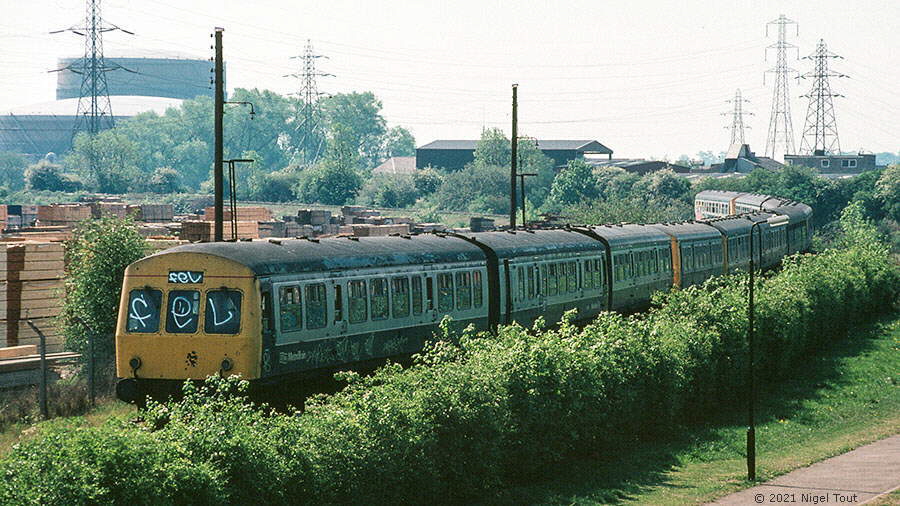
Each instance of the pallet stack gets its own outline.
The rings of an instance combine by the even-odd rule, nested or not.
[[[54,204],[37,206],[37,218],[39,226],[55,226],[74,227],[78,222],[92,218],[92,211],[90,206],[77,204]]]
[[[62,243],[57,242],[29,242],[0,245],[0,311],[0,331],[5,338],[6,346],[13,346],[39,344],[38,334],[26,323],[30,319],[43,332],[46,338],[48,352],[62,351],[63,339],[56,325],[56,318],[61,311],[64,289],[64,256]]]
[[[180,239],[195,242],[211,242],[214,238],[214,223],[211,221],[184,221],[181,228]],[[258,239],[260,234],[258,221],[237,221],[237,237],[240,239]],[[228,239],[232,238],[232,224],[230,220],[223,223],[223,238]]]
[[[96,219],[109,216],[119,218],[125,218],[127,214],[127,210],[128,206],[125,204],[120,202],[116,203],[112,202],[93,202],[89,204],[92,217]]]
[[[142,204],[138,205],[128,206],[128,213],[134,217],[136,221],[149,222],[171,222],[174,217],[174,209],[172,204]]]
[[[264,207],[237,207],[237,221],[244,221],[267,222],[272,221],[273,217],[271,211]],[[206,207],[204,213],[204,221],[214,221],[215,215],[215,207]],[[223,221],[227,222],[231,220],[232,216],[231,209],[226,207],[223,211]]]

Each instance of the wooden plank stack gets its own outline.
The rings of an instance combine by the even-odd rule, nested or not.
[[[116,203],[112,202],[93,202],[89,204],[91,210],[91,214],[94,219],[109,216],[119,218],[126,218],[128,207],[126,204],[120,202]]]
[[[150,222],[169,222],[173,220],[174,216],[174,209],[172,204],[142,204],[138,205],[128,206],[128,211],[137,221]]]
[[[184,221],[181,228],[180,239],[194,242],[198,241],[203,242],[211,242],[214,238],[214,223],[211,221]],[[237,221],[237,237],[240,239],[259,239],[259,226],[258,221]],[[223,223],[223,236],[226,240],[232,237],[232,224],[230,220]]]
[[[92,218],[92,211],[90,206],[77,204],[55,204],[51,205],[42,205],[37,207],[37,218],[40,226],[57,226],[74,227],[78,222]]]
[[[61,312],[64,289],[64,255],[62,243],[57,242],[28,242],[0,245],[0,332],[5,338],[6,346],[30,345],[39,343],[38,335],[26,322],[30,319],[41,329],[47,339],[48,352],[60,351],[63,347],[63,339],[57,328],[56,318]]]
[[[265,222],[272,221],[273,217],[271,211],[264,207],[237,207],[237,217],[238,221],[246,221]],[[215,215],[215,207],[206,207],[204,213],[204,221],[214,221]],[[230,221],[232,216],[231,209],[226,207],[223,211],[223,220],[226,222]]]

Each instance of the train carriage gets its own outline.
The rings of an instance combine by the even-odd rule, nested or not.
[[[609,225],[541,230],[513,230],[497,232],[227,242],[183,245],[142,259],[126,268],[116,335],[117,393],[121,399],[140,403],[146,394],[163,395],[177,390],[185,379],[201,379],[211,374],[239,374],[256,385],[279,384],[296,379],[325,376],[336,370],[362,367],[420,351],[446,314],[455,330],[470,325],[480,330],[515,321],[529,326],[540,315],[553,324],[566,310],[576,309],[576,320],[588,320],[604,310],[631,311],[647,306],[654,291],[697,284],[712,276],[748,266],[750,226],[776,215],[788,216],[788,226],[774,227],[762,222],[757,228],[762,267],[775,265],[785,255],[810,248],[809,206],[766,196],[718,192],[713,206],[697,207],[708,212],[734,214],[739,203],[754,212],[706,221],[647,225]]]

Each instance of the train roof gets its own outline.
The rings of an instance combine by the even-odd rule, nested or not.
[[[508,258],[531,255],[586,251],[600,251],[605,248],[601,242],[572,230],[560,229],[553,229],[549,230],[521,230],[498,232],[484,232],[459,234],[476,241],[490,248],[501,258]]]
[[[756,208],[762,208],[763,203],[771,199],[776,198],[768,195],[749,193],[742,193],[737,197],[736,204],[742,204],[752,206]]]
[[[744,193],[732,191],[710,190],[706,190],[696,193],[695,200],[713,201],[724,202],[729,202],[733,199],[745,194]]]
[[[700,222],[688,221],[689,222],[666,223],[651,225],[655,228],[664,233],[674,235],[679,241],[690,240],[703,240],[721,238],[721,233],[715,228],[705,223]]]
[[[702,221],[719,230],[726,235],[730,237],[740,235],[746,235],[749,231],[752,222],[744,216],[738,217],[731,217],[707,220]]]
[[[654,243],[668,243],[671,238],[657,230],[651,225],[627,224],[621,225],[611,225],[589,226],[586,228],[604,239],[608,242],[611,248],[617,248],[626,247],[637,243],[641,243],[651,245]]]
[[[812,213],[812,209],[807,205],[800,203],[792,203],[787,205],[783,205],[769,209],[767,211],[778,214],[786,215],[790,218],[790,222],[793,223],[808,220]]]
[[[363,237],[352,240],[345,238],[324,238],[318,241],[305,239],[269,241],[200,243],[179,246],[156,254],[161,255],[187,252],[213,255],[231,260],[246,266],[259,276],[346,269],[428,264],[450,262],[485,261],[485,256],[480,248],[456,237],[430,234],[399,237]]]

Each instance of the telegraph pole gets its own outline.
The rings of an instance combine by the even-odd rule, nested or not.
[[[517,153],[518,149],[517,118],[517,84],[512,84],[512,125],[511,148],[511,165],[510,188],[510,212],[509,216],[510,224],[510,228],[514,229],[516,226],[516,218],[517,202],[516,198],[517,174]]]
[[[214,111],[214,135],[215,139],[214,162],[214,242],[223,242],[223,137],[224,95],[223,57],[222,38],[224,28],[216,27],[214,35],[215,39],[215,59],[214,78],[215,82]]]

